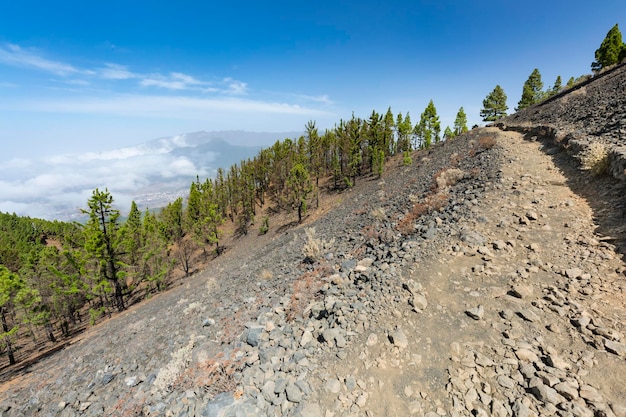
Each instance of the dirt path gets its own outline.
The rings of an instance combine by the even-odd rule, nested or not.
[[[501,178],[484,200],[472,202],[474,217],[464,220],[458,236],[451,236],[446,246],[440,247],[438,256],[426,263],[417,263],[403,276],[405,292],[388,298],[389,306],[372,319],[370,328],[350,347],[345,360],[334,360],[319,375],[323,381],[344,381],[339,392],[328,382],[318,401],[334,415],[356,415],[365,410],[376,416],[494,415],[499,416],[559,415],[563,416],[626,415],[626,339],[626,288],[622,255],[594,231],[599,227],[620,221],[621,212],[615,210],[593,211],[592,206],[610,207],[612,197],[620,197],[620,192],[606,193],[612,182],[592,181],[573,167],[571,159],[557,148],[542,150],[542,143],[524,140],[520,134],[493,130],[508,162],[502,167]]]

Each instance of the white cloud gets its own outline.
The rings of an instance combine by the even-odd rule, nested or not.
[[[106,79],[117,80],[122,80],[139,77],[138,75],[129,71],[126,66],[111,63],[107,63],[104,68],[99,69],[99,74],[102,78]]]
[[[223,81],[227,86],[226,90],[223,91],[228,94],[239,95],[243,95],[247,93],[247,83],[235,80],[231,78],[225,78]]]
[[[317,102],[325,104],[333,104],[328,95],[311,96],[307,95],[296,95],[296,97],[309,101]]]
[[[323,111],[294,104],[230,97],[201,98],[180,96],[122,95],[103,97],[62,98],[55,100],[49,99],[0,101],[0,110],[17,110],[27,112],[67,113],[86,114],[104,114],[131,117],[166,117],[176,119],[204,119],[208,113],[230,114],[253,113],[266,113],[316,116],[327,114]]]
[[[210,82],[201,81],[189,75],[177,72],[173,72],[166,76],[160,74],[142,75],[139,76],[140,80],[140,85],[146,87],[150,86],[174,90],[195,90],[204,91],[207,89],[198,87],[200,86],[210,85]]]
[[[70,85],[81,86],[85,86],[90,85],[90,82],[85,80],[77,79],[73,79],[75,80],[69,80],[65,81],[66,83]]]
[[[71,65],[60,62],[49,60],[37,55],[31,51],[24,49],[17,45],[11,44],[0,46],[0,61],[10,65],[21,67],[30,67],[49,72],[62,76],[82,72]]]
[[[2,175],[0,181],[0,211],[11,212],[36,217],[53,218],[59,213],[67,214],[68,210],[78,213],[78,208],[84,208],[88,199],[95,188],[108,188],[115,199],[117,205],[123,210],[127,210],[132,200],[145,194],[151,188],[157,187],[154,193],[168,191],[186,189],[195,176],[206,177],[212,174],[214,167],[209,166],[215,159],[215,154],[205,152],[199,156],[190,151],[203,165],[196,163],[189,156],[169,153],[171,150],[188,147],[184,134],[139,145],[106,152],[54,156],[38,160],[14,159],[0,164]]]

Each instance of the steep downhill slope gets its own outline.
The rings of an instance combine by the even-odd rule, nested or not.
[[[578,162],[563,150],[564,137],[580,124],[588,132],[604,132],[610,124],[599,114],[583,124],[572,115],[585,113],[586,97],[603,97],[602,88],[624,87],[608,75],[586,85],[587,96],[577,90],[503,121],[503,127],[524,131],[527,135],[495,128],[475,129],[454,140],[414,153],[411,167],[392,159],[383,178],[367,178],[333,199],[302,227],[274,229],[267,236],[246,236],[206,270],[189,278],[180,286],[105,322],[60,352],[37,363],[0,388],[0,415],[13,415],[296,416],[626,416],[626,296],[623,221],[626,208],[624,183],[612,177],[594,177],[578,168]],[[623,118],[610,132],[623,128]]]

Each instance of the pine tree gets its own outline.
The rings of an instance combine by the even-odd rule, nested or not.
[[[524,84],[521,98],[516,109],[518,111],[528,107],[539,102],[543,99],[543,84],[541,80],[541,75],[538,69],[536,67],[532,72],[527,80]]]
[[[390,107],[389,107],[383,119],[383,142],[382,151],[384,151],[385,157],[390,156],[395,154],[396,150],[396,142],[394,138],[394,129],[396,128],[394,119],[393,114]]]
[[[494,121],[504,116],[506,116],[508,107],[506,104],[507,97],[503,89],[497,84],[493,91],[487,95],[487,96],[483,101],[483,109],[481,109],[480,114],[484,121]]]
[[[399,113],[396,120],[397,132],[398,137],[397,140],[397,152],[411,152],[411,136],[413,131],[413,127],[410,116],[409,112],[407,112],[403,119],[401,112]]]
[[[367,142],[367,156],[366,161],[369,165],[370,172],[374,173],[378,171],[380,167],[380,160],[379,155],[381,151],[383,151],[385,146],[383,137],[384,135],[383,123],[382,125],[383,118],[374,109],[365,126],[365,134]]]
[[[314,187],[309,174],[305,167],[300,163],[296,163],[291,170],[287,182],[290,190],[289,197],[292,207],[297,207],[298,217],[298,223],[302,223],[302,217],[306,214],[308,198]]]
[[[455,136],[455,134],[452,129],[448,126],[446,126],[443,135],[444,140],[448,140],[454,138]]]
[[[225,218],[222,215],[215,197],[215,188],[210,180],[207,179],[202,185],[201,189],[202,193],[200,216],[198,222],[195,226],[199,232],[205,239],[211,245],[215,244],[216,248],[216,254],[220,256],[221,250],[219,244],[221,236],[219,227],[225,222]]]
[[[558,75],[552,88],[552,93],[554,94],[558,94],[562,89],[562,80],[560,75]]]
[[[134,281],[138,281],[138,266],[141,256],[141,237],[142,221],[141,217],[142,215],[138,208],[136,202],[132,201],[128,217],[120,229],[120,240],[123,258],[129,269],[132,273],[131,277]]]
[[[168,259],[168,251],[167,242],[162,233],[159,222],[155,215],[146,210],[143,217],[142,230],[142,254],[140,270],[142,274],[142,278],[153,285],[155,290],[159,291],[165,288],[167,277],[172,267],[172,263]]]
[[[109,284],[113,285],[115,302],[118,311],[124,310],[122,275],[120,269],[120,254],[119,225],[118,220],[120,215],[119,210],[113,208],[113,198],[107,189],[103,192],[96,188],[88,202],[89,210],[81,210],[90,217],[84,228],[85,240],[85,250],[92,258],[98,269],[99,277]]]
[[[12,339],[19,327],[9,322],[10,317],[14,311],[14,299],[17,293],[21,289],[21,284],[18,275],[12,272],[2,265],[0,265],[0,320],[2,324],[2,328],[0,334],[0,342],[4,344],[11,365],[16,363],[14,352]]]
[[[456,116],[456,118],[454,124],[454,133],[453,137],[459,135],[468,131],[467,120],[467,116],[464,110],[461,106]]]
[[[440,136],[441,128],[438,115],[432,99],[431,99],[421,116],[419,124],[415,126],[414,132],[420,141],[421,147],[428,149],[433,142],[437,144],[440,140]]]
[[[610,29],[600,46],[595,52],[595,60],[591,65],[592,71],[598,71],[606,67],[613,65],[617,63],[626,56],[626,46],[622,40],[622,36],[617,23],[616,25]]]

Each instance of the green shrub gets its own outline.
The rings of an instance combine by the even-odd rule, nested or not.
[[[265,216],[262,221],[262,223],[259,229],[259,234],[262,235],[266,234],[268,232],[269,228],[269,217],[267,216]]]

